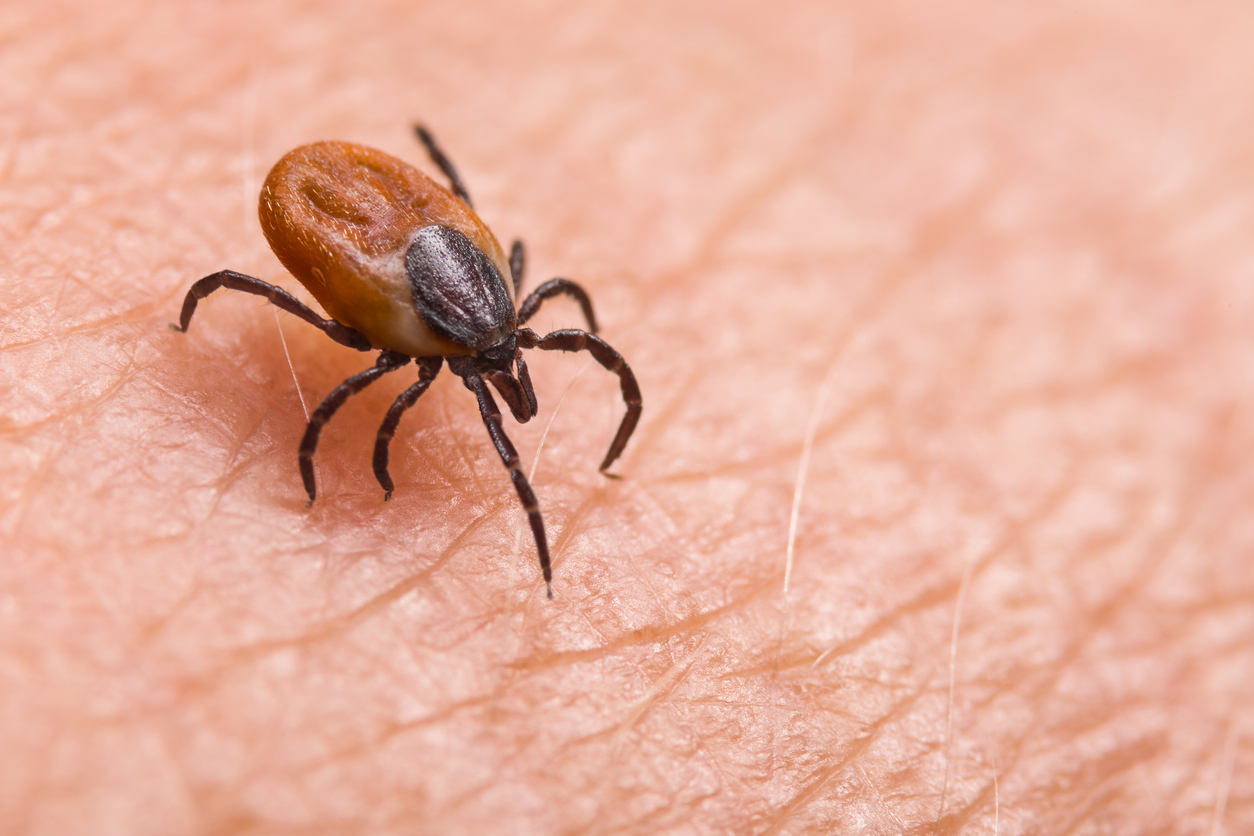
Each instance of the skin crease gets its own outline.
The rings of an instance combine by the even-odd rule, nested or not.
[[[1,14],[0,468],[0,833],[1241,833],[1254,831],[1254,522],[1254,401],[1254,116],[1248,4],[999,4],[570,4],[211,4],[189,9],[124,2],[9,5]],[[446,371],[403,422],[392,451],[397,495],[386,505],[368,466],[374,431],[413,365],[352,400],[326,428],[318,456],[319,502],[306,511],[295,461],[306,408],[372,361],[251,297],[221,291],[203,302],[186,336],[167,330],[193,280],[227,267],[298,290],[265,247],[254,208],[264,171],[288,149],[320,138],[362,142],[434,171],[408,129],[419,118],[433,128],[501,242],[523,237],[531,249],[526,290],[557,274],[580,280],[593,296],[606,339],[629,360],[644,390],[645,417],[610,482],[595,470],[623,410],[615,379],[581,356],[529,354],[542,412],[530,425],[505,424],[529,471],[545,436],[534,480],[553,542],[556,601],[546,602],[524,516],[467,391]],[[552,300],[532,324],[540,332],[580,324],[573,304]]]

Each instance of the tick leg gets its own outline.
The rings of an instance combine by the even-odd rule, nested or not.
[[[443,357],[417,358],[419,370],[419,379],[396,398],[377,433],[373,457],[374,474],[385,492],[385,501],[389,500],[394,490],[394,484],[388,469],[390,454],[390,443],[405,411],[412,407],[425,392],[437,375],[443,364]]]
[[[535,414],[535,408],[534,398],[528,398],[526,392],[518,380],[508,373],[493,369],[488,369],[481,372],[484,378],[494,386],[507,405],[516,421],[520,423],[527,423]]]
[[[596,333],[598,327],[590,298],[585,290],[575,282],[562,278],[554,278],[537,287],[520,305],[517,316],[518,325],[521,326],[537,312],[544,301],[556,295],[566,295],[579,303],[589,327],[589,332]]]
[[[552,572],[545,528],[536,496],[520,466],[518,454],[504,432],[500,412],[483,378],[469,363],[454,365],[454,361],[450,361],[450,369],[463,378],[465,386],[476,394],[482,418],[495,447],[505,465],[529,520],[535,541],[548,597],[552,598]]]
[[[320,329],[337,342],[360,351],[370,351],[372,347],[368,339],[359,332],[333,319],[324,319],[289,293],[281,288],[255,278],[230,270],[224,270],[197,281],[190,289],[185,298],[180,317],[180,325],[170,327],[178,332],[186,332],[199,300],[204,298],[216,290],[223,287],[265,297],[274,305],[302,319]]]
[[[433,137],[423,125],[416,125],[415,130],[419,139],[426,148],[431,159],[449,179],[453,193],[464,201],[468,207],[474,208],[471,199],[450,159],[446,156]]]
[[[605,472],[622,453],[638,422],[642,411],[642,401],[639,387],[632,371],[622,356],[607,343],[592,334],[575,329],[565,329],[553,332],[542,338],[529,329],[522,328],[517,331],[518,345],[523,348],[538,348],[542,350],[557,350],[570,352],[587,351],[607,370],[619,375],[622,394],[627,410],[599,470],[607,476],[614,476]]]
[[[523,392],[527,400],[532,416],[538,413],[538,404],[533,384],[530,377],[528,368],[520,350],[515,359],[517,371],[517,377]]]
[[[522,240],[514,240],[510,254],[509,263],[516,299],[518,295],[522,284],[525,264],[525,252]]]
[[[384,351],[379,356],[374,367],[350,377],[331,391],[315,410],[309,421],[299,449],[299,466],[303,482],[311,505],[316,497],[316,488],[312,458],[316,451],[322,428],[349,397],[357,393],[387,373],[403,367],[411,360],[408,356],[393,351]]]

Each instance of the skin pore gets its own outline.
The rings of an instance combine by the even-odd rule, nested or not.
[[[1169,7],[785,3],[712,6],[410,3],[163,6],[52,2],[4,11],[0,288],[0,833],[1238,833],[1254,831],[1254,467],[1254,280],[1252,12],[1236,2]],[[527,290],[556,275],[577,279],[592,295],[605,339],[627,357],[643,388],[644,418],[610,481],[595,470],[623,411],[616,380],[581,355],[529,354],[541,412],[529,425],[504,422],[538,493],[553,548],[555,601],[546,600],[524,515],[468,392],[446,370],[403,421],[391,452],[396,495],[386,504],[369,468],[374,434],[394,396],[415,379],[412,364],[352,399],[324,430],[317,459],[318,501],[306,510],[295,459],[307,409],[372,361],[252,297],[221,291],[203,302],[187,335],[167,329],[193,281],[226,267],[299,291],[266,248],[255,214],[261,178],[286,150],[321,138],[362,142],[436,172],[410,131],[417,118],[433,129],[498,238],[528,243]],[[529,324],[539,333],[580,324],[576,306],[555,299]]]

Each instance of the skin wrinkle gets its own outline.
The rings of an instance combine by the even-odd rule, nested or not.
[[[1212,836],[1218,836],[1223,830],[1223,822],[1240,732],[1240,726],[1236,716],[1230,719],[1228,732],[1226,736],[1223,763],[1220,774],[1211,829]]]
[[[502,496],[509,488],[505,488],[498,492],[489,491],[485,486],[475,465],[478,458],[475,440],[465,435],[448,432],[446,439],[453,444],[453,449],[457,452],[463,469],[469,477],[468,494],[491,496],[498,493]],[[451,399],[443,398],[441,403],[446,431],[458,423],[452,411]],[[432,391],[439,385],[461,388],[460,382],[453,380],[450,374],[444,373],[431,386]],[[448,378],[450,382],[444,382],[440,378]]]
[[[899,831],[904,833],[906,829],[906,824],[898,817],[892,813],[890,805],[886,804],[882,795],[861,764],[856,764],[859,772],[865,784],[873,788],[880,806],[889,810],[895,826]]]
[[[239,646],[219,655],[219,663],[212,667],[198,672],[199,681],[208,682],[221,677],[230,670],[254,665],[278,653],[327,643],[343,636],[373,617],[388,614],[387,605],[399,600],[415,589],[421,588],[424,582],[456,555],[459,547],[485,524],[486,518],[481,517],[472,521],[452,543],[434,561],[427,564],[424,569],[344,614],[317,622],[317,626],[304,626],[299,634],[291,637]]]
[[[814,161],[833,153],[828,141],[833,134],[839,134],[838,126],[844,120],[840,107],[818,107],[812,112],[828,116],[812,129],[793,132],[793,136],[799,137],[790,151],[774,158],[775,163],[762,172],[755,181],[744,186],[718,217],[711,219],[689,257],[675,269],[671,279],[700,270],[702,265],[717,264],[734,230],[754,215],[758,206],[766,204],[772,196],[787,189],[813,168]]]
[[[695,648],[681,660],[671,665],[654,681],[646,695],[633,706],[623,720],[614,727],[610,738],[606,768],[603,781],[606,792],[601,796],[609,795],[609,791],[614,782],[614,765],[618,762],[623,739],[652,707],[672,697],[675,691],[698,660],[704,648],[705,639],[699,639]],[[593,832],[599,832],[603,829],[595,826],[600,816],[593,816]]]
[[[547,655],[534,655],[525,662],[525,667],[529,670],[560,666],[567,666],[611,656],[624,648],[657,644],[676,638],[692,634],[744,608],[746,604],[767,592],[769,581],[753,586],[748,594],[711,610],[702,611],[667,624],[654,623],[647,626],[637,628],[597,647],[586,650],[569,651]]]
[[[1061,831],[1064,834],[1075,833],[1083,826],[1101,818],[1100,811],[1115,801],[1118,796],[1116,790],[1109,787],[1121,774],[1123,770],[1139,762],[1144,758],[1151,756],[1155,753],[1142,747],[1134,749],[1116,763],[1113,757],[1107,757],[1102,760],[1100,771],[1092,770],[1083,783],[1091,789],[1084,793],[1082,798],[1076,800],[1075,809],[1063,815],[1071,820],[1065,822]]]
[[[1155,538],[1157,542],[1148,550],[1146,558],[1128,578],[1125,584],[1110,594],[1089,615],[1090,628],[1080,633],[1081,639],[1073,644],[1061,658],[1059,670],[1065,670],[1078,660],[1083,651],[1103,628],[1109,628],[1120,613],[1134,605],[1180,539],[1182,532],[1189,522],[1190,514],[1182,512],[1178,514],[1170,527]],[[1197,494],[1195,490],[1183,491],[1184,505],[1190,505],[1189,499]],[[1219,442],[1212,439],[1212,443],[1217,446]]]
[[[718,218],[713,219],[705,229],[702,238],[696,243],[688,257],[675,266],[671,280],[699,270],[701,265],[718,263],[717,253],[725,249],[733,232],[752,216],[757,207],[767,203],[771,197],[786,189],[796,181],[787,175],[803,172],[806,168],[789,155],[782,155],[783,162],[759,176],[756,181],[741,190]],[[818,151],[818,132],[813,132],[810,139],[799,145]]]
[[[917,700],[929,691],[929,683],[925,682],[923,686],[908,693],[905,699],[891,707],[883,718],[872,722],[862,729],[864,733],[850,740],[836,762],[817,771],[817,776],[808,782],[803,780],[798,792],[782,809],[764,832],[763,836],[778,832],[814,799],[818,792],[834,778],[843,773],[848,766],[867,753],[882,731],[907,708],[913,706]]]
[[[1058,780],[1063,783],[1061,788],[1068,789],[1079,787],[1082,792],[1095,793],[1097,783],[1104,779],[1112,781],[1118,779],[1117,770],[1111,769],[1112,757],[1108,755],[1102,762],[1101,767],[1090,770],[1091,774],[1060,776]],[[1018,747],[1010,750],[1012,757],[1012,766],[1003,770],[1001,774],[1006,777],[1015,777],[1013,766],[1029,761],[1025,769],[1032,767],[1030,762],[1038,760],[1044,755],[1058,755],[1063,750],[1051,747],[1045,748],[1028,746],[1031,735],[1023,734],[1018,740]],[[1069,730],[1078,737],[1103,729],[1119,716],[1119,710],[1111,708],[1107,710],[1099,716],[1092,717],[1086,727]],[[1124,759],[1124,763],[1130,766],[1139,765],[1143,752]],[[1084,813],[1077,815],[1073,827],[1085,821],[1091,814],[1091,809]],[[1069,804],[1074,803],[1077,799],[1069,798]]]
[[[1041,671],[1050,675],[1042,677],[1036,692],[1042,700],[1047,697],[1056,689],[1062,676],[1071,670],[1086,646],[1098,631],[1090,627],[1080,633],[1084,638],[1068,648],[1055,660],[1054,664]],[[1098,609],[1098,617],[1092,619],[1094,628],[1113,619],[1108,615],[1124,602],[1128,588],[1110,596],[1107,605]],[[1012,770],[1006,767],[1001,774],[1005,775],[1011,774]]]
[[[963,582],[958,583],[959,588],[967,582],[968,574],[973,584],[977,571],[992,564],[998,555],[1004,554],[1016,545],[1021,545],[1024,539],[1023,532],[1030,527],[1031,520],[1025,520],[1011,527],[1006,537],[993,548],[989,549],[982,558],[970,561],[968,570],[964,571]],[[1063,484],[1053,497],[1053,501],[1046,503],[1035,516],[1037,522],[1048,515],[1051,510],[1055,510],[1062,500],[1069,492],[1070,484],[1065,479]],[[938,830],[941,822],[955,820],[953,814],[946,818],[943,809],[938,814],[936,825]],[[942,595],[931,597],[931,604],[937,604],[948,601],[951,596],[947,593]],[[818,659],[826,658],[830,652],[824,652]],[[951,683],[949,694],[952,701],[953,687]],[[869,640],[865,633],[861,638],[865,641]],[[799,662],[788,667],[799,667]],[[811,666],[811,670],[817,664],[817,660]],[[961,601],[960,590],[958,594]]]
[[[1213,761],[1213,756],[1216,750],[1214,747],[1207,747],[1196,752],[1192,759],[1193,769],[1186,774],[1181,774],[1176,782],[1170,789],[1171,798],[1176,801],[1181,801],[1195,792],[1196,786],[1188,781],[1195,781],[1200,785],[1207,776],[1207,768]]]
[[[567,544],[579,536],[588,532],[581,526],[594,509],[602,509],[606,507],[606,497],[607,489],[603,488],[589,496],[569,513],[564,519],[555,521],[553,525],[556,535],[553,539],[552,553],[554,570],[560,563],[560,559]]]
[[[454,467],[435,455],[435,445],[444,443],[450,436],[450,425],[446,423],[438,429],[426,426],[430,414],[423,411],[423,404],[436,396],[434,383],[417,405],[406,411],[392,444],[392,454],[396,492],[390,502],[397,502],[404,488],[419,489],[424,495],[437,494],[452,490],[466,491],[473,486],[473,470],[469,480],[453,476]],[[435,485],[413,481],[418,475],[434,474],[439,480]],[[440,398],[442,417],[448,418],[444,397]],[[417,457],[420,466],[415,466],[405,459],[413,456]],[[404,429],[408,423],[408,432]],[[444,490],[435,491],[437,487]]]
[[[959,810],[951,811],[939,819],[934,830],[939,830],[942,822],[947,830],[954,832],[960,832],[962,827],[970,823],[977,818],[977,814],[987,812],[990,806],[995,807],[995,779],[982,786],[978,794],[968,803]]]

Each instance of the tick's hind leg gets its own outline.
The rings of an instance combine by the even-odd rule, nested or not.
[[[178,326],[170,325],[175,331],[186,332],[199,301],[218,289],[223,287],[264,297],[277,307],[289,312],[320,329],[337,342],[360,351],[370,351],[372,347],[368,339],[359,332],[333,319],[324,319],[289,293],[281,288],[255,278],[230,270],[224,270],[197,281],[189,290],[184,301]]]
[[[449,179],[453,193],[465,202],[467,206],[474,207],[461,179],[451,161],[436,142],[434,138],[423,125],[415,125],[415,131],[419,139],[426,148],[431,159]]]
[[[608,344],[595,335],[575,329],[565,329],[553,332],[542,338],[529,329],[522,328],[517,331],[518,343],[521,348],[537,348],[548,351],[557,350],[571,352],[588,351],[605,369],[619,375],[622,394],[627,411],[599,469],[608,476],[607,470],[622,453],[638,422],[642,411],[642,401],[639,387],[632,371],[622,356]]]
[[[536,546],[548,597],[552,598],[552,572],[545,528],[536,496],[521,468],[517,452],[503,430],[501,414],[487,385],[469,357],[450,358],[450,370],[462,377],[466,387],[476,394],[482,418],[495,447],[509,473],[519,498],[528,516]]]
[[[554,278],[537,287],[520,305],[517,315],[517,322],[520,327],[537,313],[542,303],[553,296],[565,295],[576,301],[580,306],[587,322],[589,332],[596,333],[598,327],[589,295],[580,285],[568,279]]]
[[[373,457],[373,467],[376,478],[385,492],[385,501],[389,500],[394,490],[394,484],[389,472],[390,444],[403,415],[423,395],[437,375],[443,364],[443,357],[417,358],[419,370],[419,379],[397,397],[385,418],[377,433]]]
[[[384,351],[379,356],[374,367],[350,377],[331,391],[315,410],[309,421],[299,449],[299,466],[303,482],[311,505],[316,497],[316,488],[312,458],[316,451],[322,428],[349,397],[357,393],[387,373],[403,367],[411,360],[408,356],[393,351]]]

